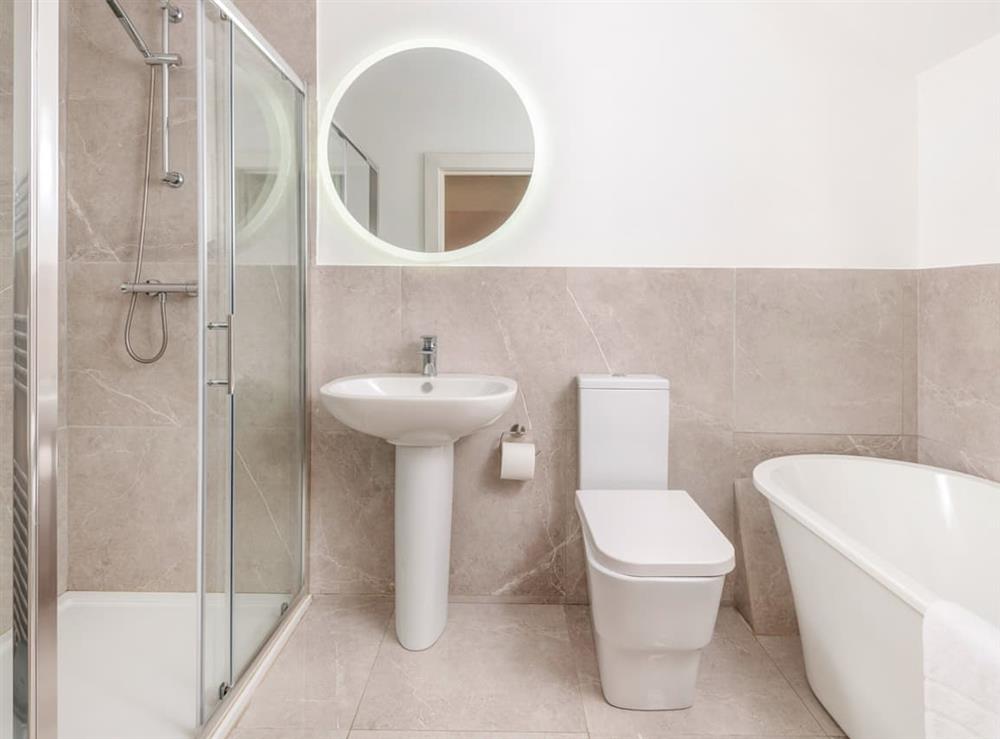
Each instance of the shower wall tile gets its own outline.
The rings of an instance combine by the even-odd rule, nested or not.
[[[923,270],[919,278],[919,349],[918,356],[920,461],[1000,480],[1000,301],[1000,265]]]
[[[139,365],[124,351],[123,336],[128,299],[117,290],[120,282],[132,280],[139,232],[150,72],[102,0],[81,0],[65,4],[67,35],[65,133],[63,148],[66,215],[63,266],[66,287],[65,396],[68,447],[65,464],[67,588],[79,590],[190,590],[194,589],[197,389],[196,301],[176,295],[168,298],[169,344],[165,358],[153,365]],[[143,278],[167,281],[196,280],[197,191],[195,145],[195,2],[183,0],[186,22],[171,27],[172,46],[186,61],[171,73],[171,160],[188,182],[176,191],[159,184],[159,99],[155,109]],[[158,303],[143,296],[138,301],[133,332],[135,348],[146,356],[156,350],[160,333]],[[124,5],[149,43],[159,49],[160,17],[156,3],[125,0]]]
[[[189,429],[153,428],[70,427],[68,461],[72,476],[68,500],[69,573],[69,590],[170,591],[191,590],[195,575],[196,540],[192,534],[196,529],[196,466],[184,462],[196,458],[196,435]]]
[[[734,290],[735,312],[734,422],[736,430],[779,433],[901,434],[903,430],[903,338],[908,295],[906,271],[846,270],[749,269],[737,271]]]
[[[197,420],[197,387],[193,379],[197,374],[196,300],[172,294],[167,301],[169,341],[166,353],[160,361],[148,366],[139,365],[126,354],[123,337],[129,300],[118,290],[120,282],[132,280],[132,266],[120,264],[71,263],[68,267],[68,420],[72,426],[158,426],[195,428]],[[136,308],[132,334],[134,347],[141,355],[152,356],[158,348],[161,330],[158,302],[141,296]],[[196,280],[193,265],[164,265],[158,273],[163,280]]]
[[[307,83],[313,83],[316,77],[315,19],[316,13],[316,0],[283,0],[277,3],[272,0],[237,0],[236,5],[252,24],[266,33],[268,41]]]
[[[104,99],[125,98],[138,104],[148,96],[149,69],[141,60],[140,53],[111,14],[105,0],[74,0],[67,4],[67,40],[69,45],[68,90],[70,99]],[[195,28],[197,13],[195,0],[172,0],[186,14],[182,23],[171,25],[171,50],[181,55],[183,64],[171,71],[171,98],[194,99],[196,94],[196,49]],[[158,3],[144,0],[120,0],[122,6],[133,20],[152,50],[160,50],[161,15]]]
[[[150,73],[137,51],[101,0],[80,0],[67,4],[68,30],[66,171],[67,259],[74,261],[133,262],[138,238]],[[185,175],[185,186],[177,190],[160,184],[160,118],[158,97],[153,112],[153,137],[146,246],[147,262],[196,262],[197,184],[195,85],[195,38],[196,2],[184,0],[178,4],[186,12],[185,22],[171,26],[171,49],[181,55],[184,63],[171,71],[171,165]],[[160,12],[156,3],[128,0],[123,4],[150,45],[159,49]]]
[[[237,291],[235,295],[238,382],[240,389],[238,408],[241,424],[270,428],[296,428],[299,416],[301,363],[298,354],[298,334],[289,326],[296,326],[299,307],[297,296],[298,274],[294,267],[285,265],[241,265],[236,266]]]
[[[301,517],[298,501],[287,494],[298,484],[300,470],[296,448],[298,443],[298,429],[294,427],[282,429],[240,424],[237,430],[235,467],[234,518],[235,580],[237,590],[242,593],[295,593],[300,575],[298,565],[302,544],[299,534]]]
[[[904,323],[915,315],[915,283],[909,273],[848,273],[832,279],[816,271],[788,271],[787,304],[757,299],[749,290],[774,290],[767,277],[726,269],[637,269],[318,267],[312,271],[312,390],[337,376],[367,372],[417,371],[419,335],[438,334],[441,371],[507,374],[520,382],[514,407],[494,426],[457,443],[451,585],[453,598],[586,602],[586,568],[574,497],[577,481],[576,374],[588,372],[652,372],[670,377],[672,384],[670,487],[688,490],[726,535],[736,538],[733,481],[756,461],[792,448],[913,458],[916,442],[903,434]],[[389,592],[392,587],[393,452],[391,445],[346,429],[314,402],[311,501],[311,581],[314,592]],[[827,394],[835,407],[822,422],[831,434],[810,434],[810,418],[794,405],[799,399],[772,391],[780,373],[757,379],[756,393],[773,393],[771,413],[783,415],[794,434],[734,433],[733,419],[741,399],[733,395],[739,311],[748,309],[780,335],[789,312],[798,311],[803,322],[841,327],[839,335],[798,347],[801,336],[792,331],[781,350],[806,370],[815,362],[832,362],[858,381],[863,397],[887,397],[870,410],[848,408],[851,395],[837,388]],[[530,426],[538,451],[536,479],[525,484],[499,480],[498,431],[516,421]],[[835,302],[842,316],[830,318],[827,297],[847,291],[870,301],[860,307]],[[858,341],[887,342],[888,347],[873,353],[859,350]],[[811,401],[825,409],[830,400]],[[870,433],[885,425],[892,431]]]
[[[146,131],[146,109],[136,98],[117,97],[111,100],[95,99],[72,99],[68,102],[66,195],[67,199],[67,258],[72,261],[120,262],[134,263],[139,235]],[[196,118],[194,101],[178,100],[171,108],[171,165],[185,175],[185,185],[177,190],[159,183],[159,123],[154,124],[154,147],[147,214],[145,261],[150,262],[197,262],[197,199]],[[159,277],[152,271],[147,270],[146,277]]]

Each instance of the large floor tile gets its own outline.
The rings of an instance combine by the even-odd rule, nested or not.
[[[325,730],[301,728],[285,728],[237,728],[234,733],[230,734],[229,739],[348,739],[349,732],[345,730]]]
[[[780,736],[770,735],[731,735],[706,734],[648,733],[643,732],[640,739],[816,739],[815,735]],[[635,739],[635,733],[621,734],[608,734],[590,733],[587,739]]]
[[[405,730],[543,732],[584,732],[586,727],[575,678],[573,657],[562,606],[451,604],[446,632],[430,650],[411,653],[400,646],[390,631],[381,648],[354,725],[358,729]]]
[[[788,636],[758,636],[757,638],[765,650],[791,684],[810,712],[816,719],[828,736],[835,737],[846,736],[832,717],[827,712],[813,693],[807,681],[799,635]]]
[[[391,599],[379,596],[345,596],[315,596],[312,604],[255,695],[239,724],[239,731],[274,729],[284,730],[288,739],[334,739],[350,728],[381,643],[386,633],[392,606]],[[237,739],[269,739],[273,734],[236,734]]]
[[[687,734],[700,735],[823,736],[823,731],[792,687],[754,637],[746,624],[731,607],[720,610],[714,638],[703,654],[695,703],[690,709],[674,711],[626,711],[610,706],[602,696],[588,609],[580,606],[567,606],[566,612],[575,654],[586,719],[591,736],[613,739],[670,739]]]
[[[517,733],[503,732],[471,732],[383,731],[355,730],[350,733],[351,739],[587,739],[587,734],[581,733],[548,733],[526,732]]]

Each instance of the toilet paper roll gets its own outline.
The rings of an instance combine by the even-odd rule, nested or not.
[[[502,442],[501,447],[501,463],[500,478],[507,480],[533,480],[535,464],[535,444],[527,442]]]

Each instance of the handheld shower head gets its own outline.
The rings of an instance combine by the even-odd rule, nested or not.
[[[152,55],[149,48],[136,27],[128,15],[117,0],[106,0],[109,7],[144,58],[150,58]]]

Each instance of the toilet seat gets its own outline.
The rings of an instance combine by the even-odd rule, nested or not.
[[[582,522],[589,552],[596,562],[612,572],[637,577],[715,577],[725,575],[734,568],[735,554],[733,546],[690,496],[683,490],[577,490],[576,505]]]

